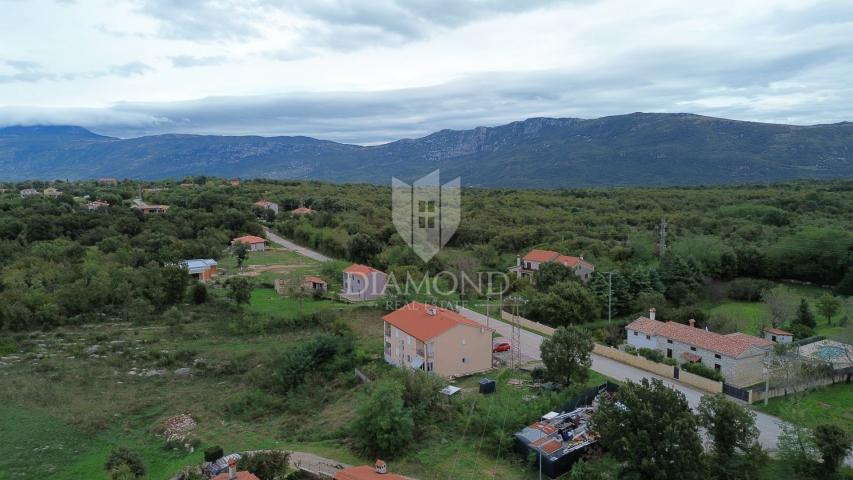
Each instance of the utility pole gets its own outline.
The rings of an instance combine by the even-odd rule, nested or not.
[[[663,259],[667,246],[666,245],[667,239],[667,227],[668,225],[665,219],[662,219],[660,226],[660,233],[659,254],[661,259]]]
[[[612,317],[612,275],[616,272],[609,271],[607,272],[602,272],[608,275],[608,325],[610,325]]]
[[[527,302],[525,299],[517,295],[513,295],[507,299],[513,307],[513,313],[511,323],[512,330],[511,349],[511,369],[514,370],[519,367],[520,359],[521,329],[519,319],[519,306]]]

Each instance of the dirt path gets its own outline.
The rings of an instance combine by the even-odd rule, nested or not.
[[[304,256],[320,262],[327,262],[333,260],[330,258],[320,253],[296,244],[278,235],[265,227],[264,231],[266,236],[270,241],[290,250],[294,251]]]

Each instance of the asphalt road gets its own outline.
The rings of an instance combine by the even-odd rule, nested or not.
[[[296,252],[304,256],[320,262],[327,262],[332,260],[331,258],[317,252],[296,244],[276,234],[270,230],[265,228],[264,231],[267,238],[272,242],[277,244],[282,247]]]
[[[596,354],[592,354],[592,370],[619,381],[630,380],[637,383],[644,378],[657,378],[670,387],[683,393],[692,408],[696,409],[704,392],[659,376],[641,369],[636,368]],[[769,451],[776,451],[778,438],[781,432],[780,425],[783,421],[772,416],[756,412],[756,425],[760,432],[759,441],[763,448]],[[520,335],[520,351],[521,357],[533,360],[540,360],[539,350],[543,337],[532,332],[522,329]],[[508,339],[512,339],[512,328],[508,323],[492,318],[488,318],[488,325],[500,334]],[[482,314],[462,307],[459,312],[469,318],[483,324],[487,324],[487,317]],[[846,463],[851,464],[851,460],[849,456]]]

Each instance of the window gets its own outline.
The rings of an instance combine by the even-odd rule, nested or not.
[[[670,344],[674,343],[673,342],[671,339],[667,339],[667,343]]]
[[[407,354],[406,359],[407,357],[407,362],[409,362],[410,364],[411,360],[411,356]]]
[[[427,362],[426,365],[426,371],[428,372],[432,372],[433,370],[433,362]]]
[[[646,339],[649,340],[650,340],[651,336],[650,338],[650,335],[646,335]]]
[[[634,331],[633,334],[634,336],[638,336],[638,332],[636,331]]]
[[[715,358],[717,359],[721,359],[721,355],[719,354],[715,354]]]
[[[462,358],[462,362],[463,364],[467,363],[467,358],[465,357]]]
[[[776,335],[772,335],[771,338],[774,343],[775,341],[776,343],[777,339]]]
[[[412,340],[411,336],[406,335],[408,336],[406,336],[406,341],[408,345],[411,345],[412,342],[410,341]]]
[[[716,364],[714,364],[714,369],[719,372],[721,371],[721,366],[722,365],[714,363]]]
[[[692,347],[691,345],[690,349],[691,351],[695,351],[697,350],[696,347]]]

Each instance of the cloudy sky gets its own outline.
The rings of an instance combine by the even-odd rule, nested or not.
[[[535,116],[595,117],[634,112],[689,112],[747,120],[808,124],[853,120],[853,8],[848,0],[717,0],[710,2],[675,0],[361,0],[179,0],[0,0],[0,124],[77,124],[120,138],[167,132],[230,134],[301,135],[365,144],[423,135],[439,129],[496,125]]]

